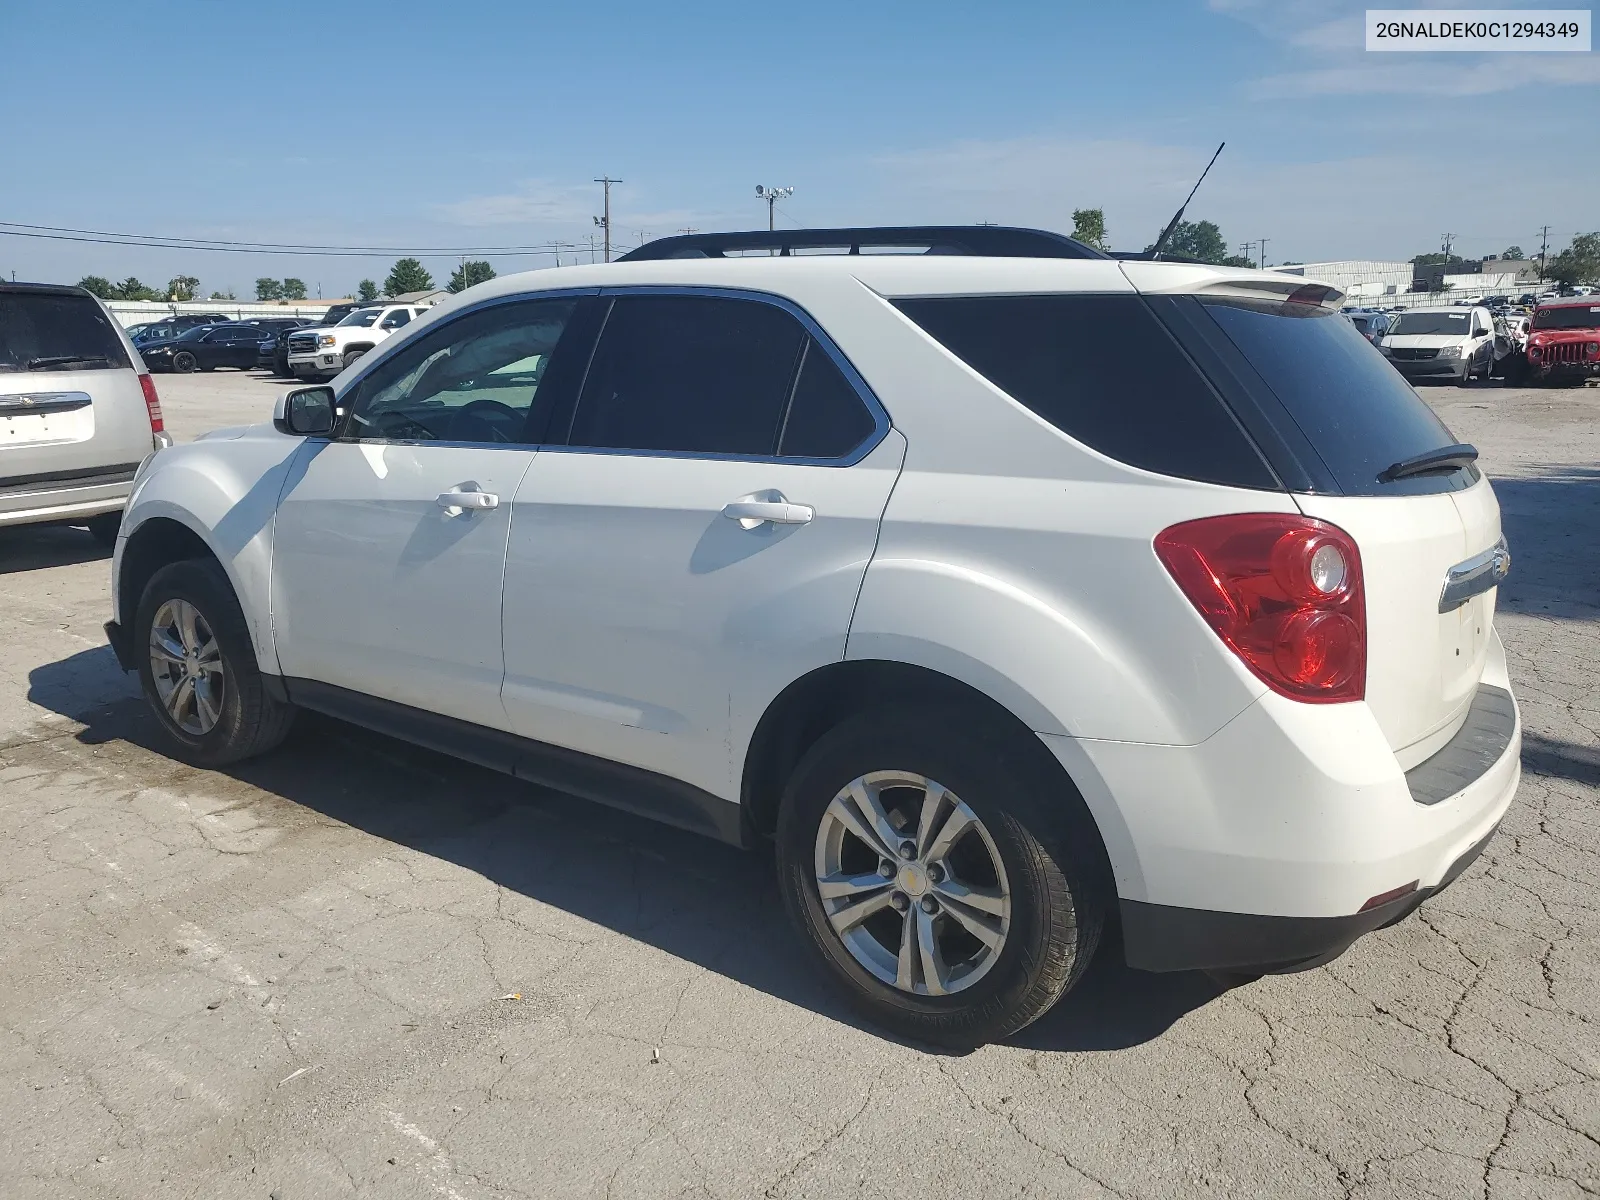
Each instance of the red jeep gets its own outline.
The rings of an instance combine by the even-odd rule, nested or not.
[[[1526,352],[1529,377],[1538,381],[1600,374],[1600,296],[1585,296],[1544,303],[1535,310]]]

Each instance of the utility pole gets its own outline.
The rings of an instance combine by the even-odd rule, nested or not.
[[[1252,241],[1246,241],[1240,245],[1239,249],[1246,258],[1254,263],[1254,256],[1252,249],[1256,244]]]
[[[1456,235],[1447,231],[1442,236],[1442,251],[1445,257],[1445,265],[1448,266],[1451,255],[1451,246]]]
[[[699,231],[694,227],[679,228],[678,233],[682,235],[691,235]]]
[[[769,232],[775,231],[775,206],[778,201],[788,199],[795,191],[794,186],[774,188],[758,184],[756,188],[756,194],[767,201],[769,212]]]
[[[1259,264],[1262,270],[1266,268],[1266,246],[1269,239],[1263,237],[1258,240],[1260,252],[1260,260]]]
[[[611,221],[610,188],[614,184],[625,181],[604,176],[593,181],[603,183],[604,189],[604,216],[593,218],[595,224],[602,229],[604,238],[604,262],[611,262]]]
[[[1548,241],[1549,225],[1544,225],[1541,230],[1541,249],[1539,258],[1540,262],[1540,282],[1543,282],[1545,276],[1548,247]]]

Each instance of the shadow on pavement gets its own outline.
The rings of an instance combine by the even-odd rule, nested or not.
[[[554,792],[317,714],[303,712],[289,741],[275,753],[229,768],[223,774],[386,840],[464,867],[496,883],[801,1007],[877,1034],[834,995],[804,957],[783,913],[769,852],[749,853],[589,802]],[[1154,1039],[1185,1013],[1214,999],[1220,990],[1198,974],[1152,975],[1126,969],[1113,933],[1085,980],[1054,1010],[1011,1043],[1039,1050],[1080,1051],[1117,1049]],[[90,746],[125,741],[160,754],[159,730],[142,700],[126,698],[66,715],[87,725],[78,739]],[[65,679],[116,666],[104,646],[37,669],[29,676],[31,701],[64,712]]]
[[[110,559],[112,552],[111,547],[103,545],[91,536],[85,528],[60,525],[26,525],[0,528],[0,574],[14,573]]]
[[[1535,775],[1564,779],[1600,788],[1600,747],[1579,745],[1530,732],[1524,729],[1522,761],[1526,771]]]
[[[1600,619],[1600,553],[1595,552],[1600,536],[1600,468],[1570,465],[1549,467],[1536,474],[1492,479],[1502,513],[1502,522],[1512,554],[1512,573],[1500,590],[1497,603],[1501,610],[1521,614],[1579,620]]]

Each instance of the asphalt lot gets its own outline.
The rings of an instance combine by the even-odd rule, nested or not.
[[[1102,961],[1075,995],[1012,1042],[954,1057],[895,1042],[857,1024],[798,963],[766,861],[324,720],[304,719],[281,753],[221,774],[186,769],[152,750],[154,726],[104,643],[109,561],[85,532],[0,529],[0,1197],[425,1197],[668,1196],[1571,1197],[1600,1194],[1600,551],[1600,390],[1515,390],[1497,386],[1423,391],[1495,478],[1515,559],[1499,616],[1526,724],[1525,782],[1498,839],[1450,891],[1324,969],[1220,992],[1202,976],[1145,976]],[[281,382],[221,372],[157,380],[175,436],[264,417]]]

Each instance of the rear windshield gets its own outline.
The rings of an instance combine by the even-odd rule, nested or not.
[[[1307,306],[1207,299],[1201,304],[1274,394],[1346,495],[1383,495],[1439,490],[1439,477],[1418,476],[1382,485],[1377,478],[1387,467],[1425,452],[1456,444],[1454,436],[1385,357],[1347,321],[1327,310]],[[1477,475],[1469,468],[1455,473],[1474,481]]]
[[[89,296],[9,291],[0,293],[0,372],[35,371],[77,371],[123,369],[131,366],[122,343],[101,306]]]
[[[1465,336],[1470,329],[1471,309],[1464,309],[1458,312],[1437,313],[1433,312],[1402,314],[1396,317],[1395,324],[1390,333],[1398,335],[1422,335],[1439,334]]]
[[[1575,329],[1600,327],[1600,306],[1570,305],[1566,306],[1537,309],[1531,326],[1536,330]]]
[[[1221,400],[1137,295],[1079,295],[974,296],[970,297],[900,300],[895,305],[922,329],[980,375],[1059,430],[1095,450],[1130,465],[1166,475],[1249,488],[1279,488],[1277,480]]]

